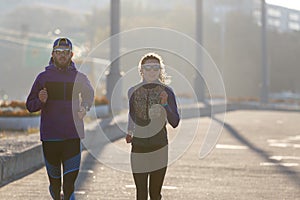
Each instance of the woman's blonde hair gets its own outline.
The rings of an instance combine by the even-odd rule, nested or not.
[[[154,59],[158,61],[160,65],[161,68],[159,76],[159,81],[165,84],[169,84],[171,81],[170,82],[170,77],[166,75],[165,65],[161,56],[156,53],[153,52],[145,54],[141,59],[140,59],[138,67],[139,72],[141,77],[143,77],[142,69],[142,65],[145,64],[146,61],[150,59]]]

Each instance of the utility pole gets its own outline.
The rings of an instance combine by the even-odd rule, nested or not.
[[[120,0],[111,0],[110,7],[111,5],[110,17],[111,37],[110,52],[111,64],[110,68],[109,73],[107,76],[107,98],[109,102],[109,112],[112,113],[112,96],[114,93],[113,105],[113,109],[116,111],[120,111],[122,108],[122,91],[121,87],[116,88],[116,85],[118,81],[119,81],[121,77],[119,65],[119,54],[120,44],[119,37],[113,37],[120,32]]]
[[[260,100],[262,104],[264,104],[268,103],[269,85],[269,74],[267,56],[267,33],[266,14],[266,4],[265,0],[262,0],[261,9],[261,25],[262,23],[261,30],[261,49],[262,69],[262,79],[261,92],[261,96]]]
[[[196,66],[198,70],[197,71],[194,82],[194,87],[198,102],[204,102],[205,98],[205,83],[202,76],[200,75],[203,75],[203,55],[202,48],[201,48],[198,46],[196,46]],[[203,0],[196,0],[196,40],[199,46],[203,44]]]
[[[95,41],[95,37],[97,29],[97,20],[96,16],[97,10],[94,8],[92,12],[91,18],[90,31],[89,35],[90,37],[90,49],[93,50]],[[89,76],[91,84],[92,84],[94,88],[97,88],[95,77],[95,64],[92,59],[90,63],[90,68],[89,72],[90,76]]]

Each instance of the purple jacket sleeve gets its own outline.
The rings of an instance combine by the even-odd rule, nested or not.
[[[177,104],[176,101],[175,96],[172,90],[168,88],[166,91],[168,95],[168,105],[164,107],[167,113],[167,119],[170,125],[174,128],[176,128],[178,126],[180,119],[178,112]]]
[[[27,98],[26,103],[26,108],[27,108],[29,112],[36,112],[42,109],[43,104],[39,99],[38,95],[40,90],[44,89],[43,88],[43,86],[40,82],[40,74],[36,79]]]
[[[93,88],[90,83],[90,82],[86,76],[87,75],[81,74],[82,91],[81,92],[82,101],[81,105],[86,108],[87,106],[88,108],[88,109],[92,106],[94,99],[94,92]]]

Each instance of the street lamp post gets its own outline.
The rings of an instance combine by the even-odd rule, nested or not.
[[[112,99],[112,95],[114,95],[113,104],[114,105],[113,109],[116,111],[120,111],[122,108],[122,93],[121,84],[119,84],[117,88],[116,85],[118,81],[119,81],[121,77],[119,65],[119,52],[120,44],[119,37],[115,35],[120,32],[120,0],[111,0],[110,24],[111,28],[111,37],[110,52],[111,64],[109,72],[107,76],[107,98],[109,102],[109,112],[112,113]]]
[[[194,82],[194,87],[198,102],[204,102],[205,98],[205,90],[203,76],[201,76],[203,72],[203,57],[202,53],[201,48],[197,46],[196,49],[196,62],[198,70],[199,73],[196,73],[195,79]],[[202,44],[203,36],[202,37],[203,29],[203,0],[196,0],[196,40],[199,46],[200,45]]]
[[[265,0],[262,0],[261,9],[261,49],[262,69],[262,77],[261,94],[261,98],[260,100],[262,104],[264,104],[268,103],[269,83],[269,75],[267,57],[267,37],[266,10],[266,4]]]

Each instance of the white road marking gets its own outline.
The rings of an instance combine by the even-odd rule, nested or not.
[[[76,194],[83,195],[87,193],[84,191],[77,191],[73,192]]]
[[[80,170],[80,173],[86,173],[93,174],[95,172],[92,170]]]
[[[293,147],[296,148],[300,148],[300,144],[294,144]]]
[[[286,139],[277,140],[279,139],[268,139],[267,142],[270,143],[286,143],[290,141]]]
[[[228,149],[237,150],[241,150],[248,149],[248,148],[247,146],[235,145],[220,144],[217,144],[216,147],[218,149]]]
[[[264,162],[260,163],[260,166],[279,166],[292,167],[299,166],[299,164],[297,163],[277,163],[267,162]]]
[[[300,148],[300,144],[296,144],[295,142],[300,141],[300,135],[295,135],[297,136],[291,136],[284,139],[268,139],[267,141],[269,144],[269,146],[274,147],[286,148],[289,147],[296,148]]]
[[[177,187],[175,186],[162,186],[162,189],[166,189],[171,190],[177,189]]]
[[[273,147],[277,147],[286,148],[287,147],[300,148],[300,144],[295,144],[278,142],[276,143],[270,143],[269,146]]]
[[[292,144],[286,143],[270,143],[269,146],[274,147],[279,147],[284,148],[294,146]]]
[[[295,141],[300,141],[300,135],[298,135],[294,136],[288,137],[288,140]]]
[[[178,188],[175,186],[162,186],[162,189],[173,190]],[[135,185],[125,185],[126,188],[136,188]]]
[[[300,157],[292,156],[272,156],[268,158],[279,161],[284,160],[300,160]]]

